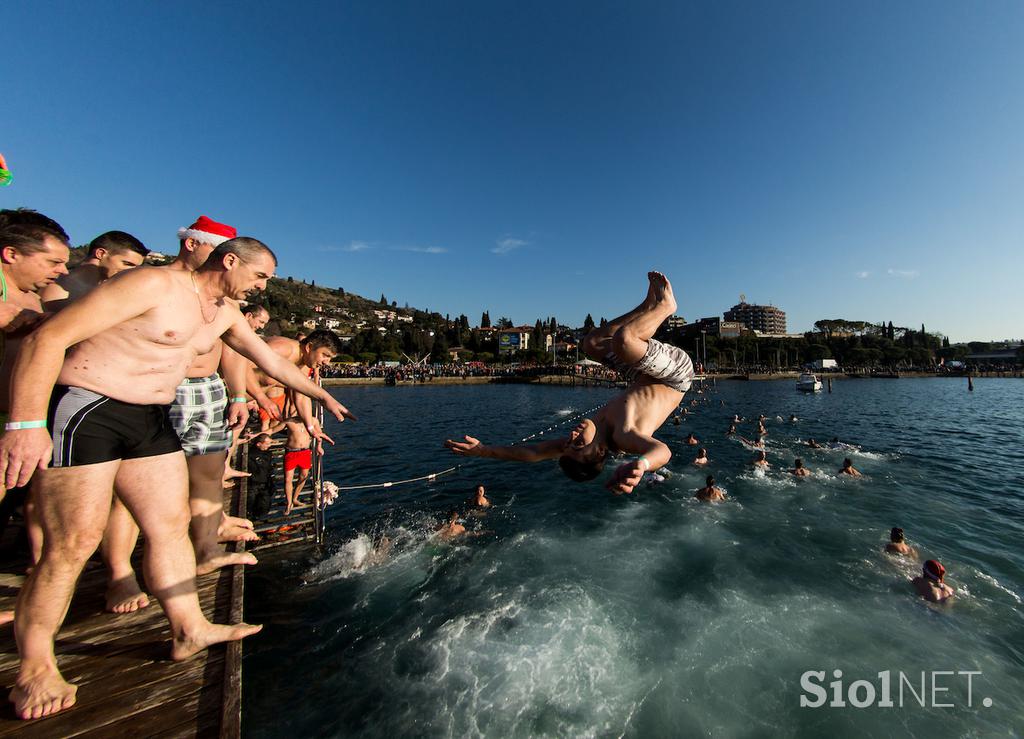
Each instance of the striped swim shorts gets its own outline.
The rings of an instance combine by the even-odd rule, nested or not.
[[[53,437],[52,467],[56,468],[88,465],[123,459],[134,459],[178,452],[182,448],[168,416],[168,406],[129,404],[79,387],[56,385],[52,394],[47,421]]]
[[[226,419],[227,397],[225,385],[219,375],[215,373],[207,377],[186,379],[177,387],[175,399],[170,408],[170,417],[186,456],[193,456],[217,453],[227,450],[231,446],[232,434]]]
[[[639,375],[644,375],[682,394],[689,390],[694,373],[692,362],[688,355],[680,348],[651,339],[649,339],[646,353],[639,361],[633,364],[622,363],[611,351],[606,357],[604,364],[620,373],[627,382],[632,383]]]

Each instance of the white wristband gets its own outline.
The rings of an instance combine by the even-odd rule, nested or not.
[[[649,470],[650,468],[650,463],[646,458],[645,456],[641,456],[638,460],[639,462],[643,464],[645,471]]]

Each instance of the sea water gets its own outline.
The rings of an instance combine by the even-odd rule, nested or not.
[[[657,434],[674,452],[667,481],[615,497],[598,483],[574,484],[551,461],[530,465],[455,457],[441,445],[468,433],[490,444],[505,444],[542,431],[536,440],[555,437],[580,413],[606,402],[614,390],[510,385],[453,387],[344,388],[333,391],[361,420],[327,427],[338,443],[328,456],[326,477],[341,485],[396,481],[463,464],[457,472],[432,482],[344,493],[329,511],[329,545],[325,557],[315,560],[303,545],[267,553],[247,575],[246,619],[267,627],[244,645],[244,733],[248,736],[643,736],[1019,736],[1024,729],[1024,382],[978,379],[971,394],[962,379],[837,380],[832,394],[800,395],[791,382],[721,382],[705,394],[686,394],[687,418]],[[948,606],[925,603],[909,584],[921,563],[882,554],[892,526],[900,526],[924,558],[939,558],[957,595]],[[479,482],[495,507],[464,519],[473,536],[441,544],[430,536],[450,509],[469,510],[466,502]],[[738,433],[754,439],[757,415],[766,414],[768,472],[754,473],[750,448],[725,433],[735,413],[747,418]],[[857,680],[869,681],[878,694],[888,670],[893,707],[851,707],[846,690]],[[692,495],[710,473],[729,496],[723,504],[698,503]],[[830,700],[818,708],[800,705],[813,695],[800,682],[807,671],[817,671]],[[692,431],[712,460],[705,469],[691,465],[697,448],[683,442]],[[802,443],[811,436],[821,442],[836,437],[853,448],[812,450]],[[393,542],[388,556],[377,562],[368,556],[384,534]],[[799,455],[814,475],[798,480],[786,472]],[[864,474],[862,478],[836,477],[845,456]],[[846,705],[830,705],[834,680]]]

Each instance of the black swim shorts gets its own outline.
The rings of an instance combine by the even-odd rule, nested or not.
[[[169,405],[142,405],[126,403],[77,387],[56,385],[52,394],[47,421],[53,437],[53,454],[51,466],[55,468],[87,465],[122,459],[132,459],[166,454],[181,451],[180,441],[169,419]]]

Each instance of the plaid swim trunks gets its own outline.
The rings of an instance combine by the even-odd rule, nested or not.
[[[186,456],[204,455],[225,451],[231,446],[232,434],[226,420],[227,395],[225,385],[217,373],[203,378],[187,378],[177,387],[175,399],[170,408],[170,417]]]
[[[643,358],[633,364],[622,363],[611,351],[607,355],[603,364],[620,373],[627,382],[631,383],[640,375],[644,375],[682,394],[689,390],[694,373],[692,362],[686,352],[679,348],[649,338],[647,350]]]

